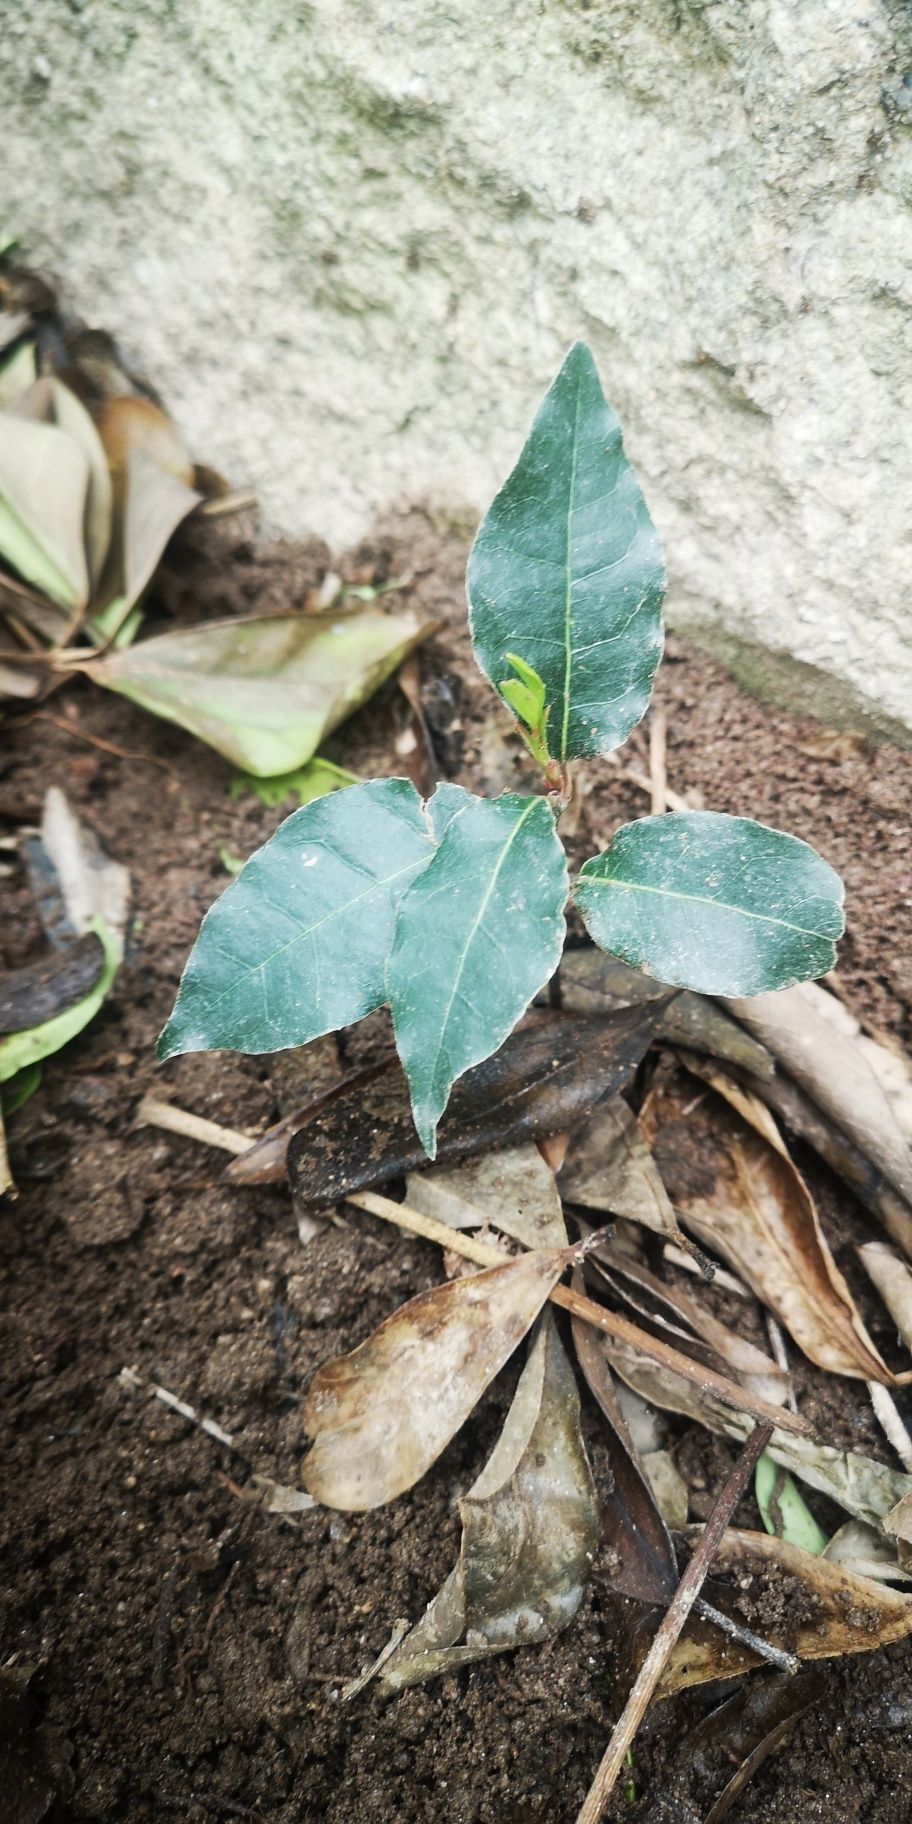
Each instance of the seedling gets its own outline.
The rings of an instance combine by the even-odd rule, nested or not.
[[[504,702],[542,775],[542,793],[480,798],[454,784],[441,784],[425,804],[408,779],[390,778],[357,784],[295,811],[251,858],[204,919],[158,1049],[160,1058],[219,1047],[259,1054],[299,1046],[388,1004],[421,1145],[434,1158],[437,1128],[456,1080],[498,1049],[559,965],[569,896],[597,945],[669,984],[724,996],[753,996],[823,974],[832,966],[843,923],[843,886],[832,868],[801,840],[746,819],[711,811],[646,817],[618,829],[606,850],[587,861],[572,886],[558,829],[574,762],[596,760],[619,748],[646,712],[661,651],[665,576],[659,541],[587,346],[573,346],[537,413],[520,459],[480,525],[466,577],[476,662]]]

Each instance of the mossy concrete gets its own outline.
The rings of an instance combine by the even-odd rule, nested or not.
[[[671,620],[741,652],[762,649],[799,661],[812,698],[817,675],[838,682],[881,726],[912,725],[910,398],[912,394],[912,21],[902,0],[449,0],[16,0],[2,24],[3,227],[61,276],[75,305],[115,330],[165,394],[200,455],[258,489],[268,526],[348,542],[397,496],[478,512],[513,459],[533,405],[575,335],[591,342],[668,550]]]

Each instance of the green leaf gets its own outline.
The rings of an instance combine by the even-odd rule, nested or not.
[[[432,856],[432,842],[417,791],[406,779],[387,779],[363,784],[329,795],[291,814],[266,845],[256,852],[206,915],[183,976],[174,1010],[158,1044],[160,1059],[186,1052],[225,1048],[261,1053],[302,1045],[322,1034],[353,1023],[381,1005],[385,998],[384,969],[392,938],[395,909],[403,890]]]
[[[311,758],[322,738],[367,700],[432,628],[408,609],[389,613],[369,608],[356,615],[339,618],[294,615],[244,618],[205,624],[141,642],[92,666],[92,678],[195,734],[243,770],[266,778],[296,769]]]
[[[88,600],[89,582],[84,541],[84,513],[90,474],[88,459],[81,445],[59,427],[8,412],[0,413],[0,558],[49,599],[72,610]]]
[[[357,776],[320,757],[315,757],[300,768],[268,778],[259,778],[248,773],[237,773],[230,783],[230,798],[235,801],[247,792],[253,793],[266,807],[277,808],[291,795],[297,796],[299,805],[303,806],[330,792],[358,783]]]
[[[508,679],[500,685],[500,692],[514,712],[532,731],[543,730],[546,716],[546,691],[544,683],[536,671],[515,654],[508,653],[504,656],[516,674],[515,679]]]
[[[755,1472],[755,1495],[766,1532],[816,1556],[823,1552],[828,1542],[828,1536],[818,1524],[790,1475],[778,1466],[768,1451],[764,1451],[758,1460]]]
[[[96,931],[104,950],[104,966],[92,990],[80,1001],[59,1014],[33,1028],[0,1038],[0,1083],[6,1082],[48,1056],[58,1051],[89,1024],[101,1007],[115,978],[122,954],[122,940],[100,916],[91,920],[90,928]]]
[[[42,1065],[36,1062],[24,1067],[15,1077],[11,1078],[5,1087],[0,1087],[0,1108],[4,1117],[9,1117],[25,1104],[39,1087],[42,1079]]]
[[[560,761],[609,753],[623,742],[645,712],[662,647],[661,608],[665,577],[659,542],[636,478],[624,455],[618,421],[603,397],[592,355],[582,342],[574,345],[540,407],[517,464],[483,520],[469,559],[467,583],[475,658],[493,685],[501,691],[516,653],[543,679],[549,711],[549,752]]]
[[[493,801],[477,799],[452,819],[432,861],[401,900],[386,977],[398,1051],[408,1078],[417,1133],[430,1158],[436,1155],[436,1129],[455,1081],[500,1046],[559,962],[565,930],[566,862],[549,804],[543,798],[506,795]]]
[[[666,983],[714,995],[749,996],[783,988],[827,972],[835,962],[835,943],[844,930],[842,882],[832,868],[801,840],[746,819],[709,811],[650,817],[620,828],[606,852],[585,863],[576,885],[575,902],[592,937],[603,948]]]

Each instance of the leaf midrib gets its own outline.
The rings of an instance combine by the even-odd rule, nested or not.
[[[799,925],[766,912],[753,912],[746,908],[698,894],[685,893],[675,890],[622,880],[616,877],[581,874],[577,885],[597,886],[650,894],[677,901],[708,906],[760,923],[771,924],[804,935],[834,941],[830,934]]]
[[[565,617],[564,640],[565,663],[564,700],[561,747],[561,759],[566,763],[569,734],[570,698],[573,658],[573,607],[572,536],[579,435],[579,421],[582,386],[581,377],[577,375],[576,394],[567,515],[567,533],[565,567]]]
[[[461,952],[450,995],[441,1025],[440,1035],[430,1078],[431,1085],[435,1083],[452,1010],[459,988],[469,952],[480,927],[504,863],[514,841],[526,820],[543,800],[534,798],[519,817],[502,849],[489,883],[467,936]]]

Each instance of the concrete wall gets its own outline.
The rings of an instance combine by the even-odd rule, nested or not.
[[[574,335],[590,340],[667,546],[671,619],[717,641],[740,668],[837,716],[850,693],[871,713],[912,725],[912,609],[908,603],[912,362],[912,16],[902,0],[315,0],[6,0],[0,33],[3,127],[1,228],[17,231],[36,260],[56,269],[82,312],[116,330],[164,393],[201,456],[258,488],[270,526],[350,541],[392,497],[429,495],[446,510],[481,509],[514,458],[533,404]]]

